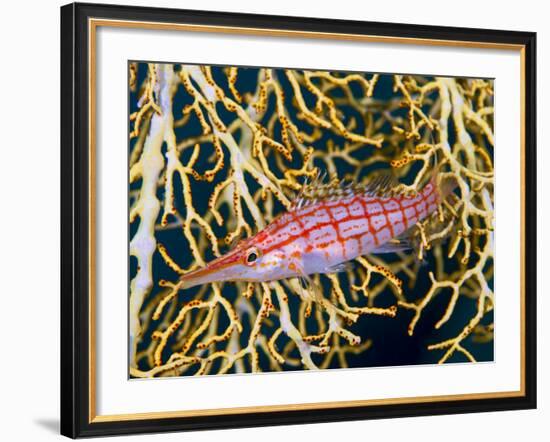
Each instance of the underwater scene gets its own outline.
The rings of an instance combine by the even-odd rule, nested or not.
[[[494,80],[423,75],[141,62],[128,62],[129,117],[129,378],[241,374],[282,371],[438,364],[487,362],[494,359]]]

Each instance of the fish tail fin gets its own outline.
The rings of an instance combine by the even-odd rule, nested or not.
[[[458,188],[458,182],[455,176],[450,176],[441,180],[439,184],[439,192],[441,196],[442,201],[447,199],[450,195],[454,193],[454,190]]]
[[[434,153],[434,165],[431,174],[430,182],[436,190],[437,189],[440,196],[441,201],[446,200],[454,191],[458,186],[458,182],[456,178],[452,175],[443,176],[441,171],[444,163],[437,163],[437,157]]]

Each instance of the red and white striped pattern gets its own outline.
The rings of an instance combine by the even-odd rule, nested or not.
[[[380,197],[368,195],[349,196],[335,201],[322,201],[289,211],[274,221],[265,229],[257,234],[252,240],[264,256],[277,251],[279,264],[281,259],[300,262],[307,274],[321,272],[341,263],[371,252],[398,236],[435,211],[440,201],[440,196],[433,182],[429,182],[415,197],[398,196],[390,197]]]

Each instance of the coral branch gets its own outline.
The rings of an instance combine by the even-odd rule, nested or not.
[[[130,365],[135,367],[135,358],[138,341],[141,335],[141,331],[139,316],[144,299],[149,293],[153,285],[152,272],[152,256],[156,249],[155,228],[156,220],[160,210],[160,203],[156,195],[157,183],[164,166],[164,161],[161,151],[162,144],[166,137],[167,131],[171,129],[173,123],[172,106],[172,98],[174,91],[174,74],[172,65],[158,65],[154,67],[150,66],[150,72],[158,71],[158,83],[155,83],[158,91],[161,111],[152,116],[149,133],[145,141],[141,157],[137,164],[140,170],[139,175],[143,178],[140,193],[131,218],[139,217],[140,221],[138,229],[130,243],[130,254],[138,259],[138,272],[131,282],[129,307],[130,311]],[[156,75],[151,77],[149,89],[145,92],[150,100],[154,81],[157,81]]]

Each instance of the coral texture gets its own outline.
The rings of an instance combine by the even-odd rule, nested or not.
[[[133,378],[385,365],[390,359],[375,356],[399,351],[393,341],[412,339],[423,329],[425,356],[399,361],[406,364],[454,361],[476,361],[476,350],[493,342],[493,281],[493,82],[489,80],[400,75],[143,63],[129,63],[130,110],[130,292],[129,297],[130,373]],[[437,169],[440,186],[453,179],[456,188],[434,215],[417,225],[411,235],[415,251],[359,257],[344,273],[313,276],[325,295],[321,299],[294,279],[265,283],[215,283],[184,290],[179,277],[229,250],[232,244],[259,231],[289,206],[305,180],[324,172],[335,182],[345,179],[359,184],[381,169],[389,169],[399,178],[401,191],[414,194]],[[375,328],[395,329],[392,342],[384,342]]]

